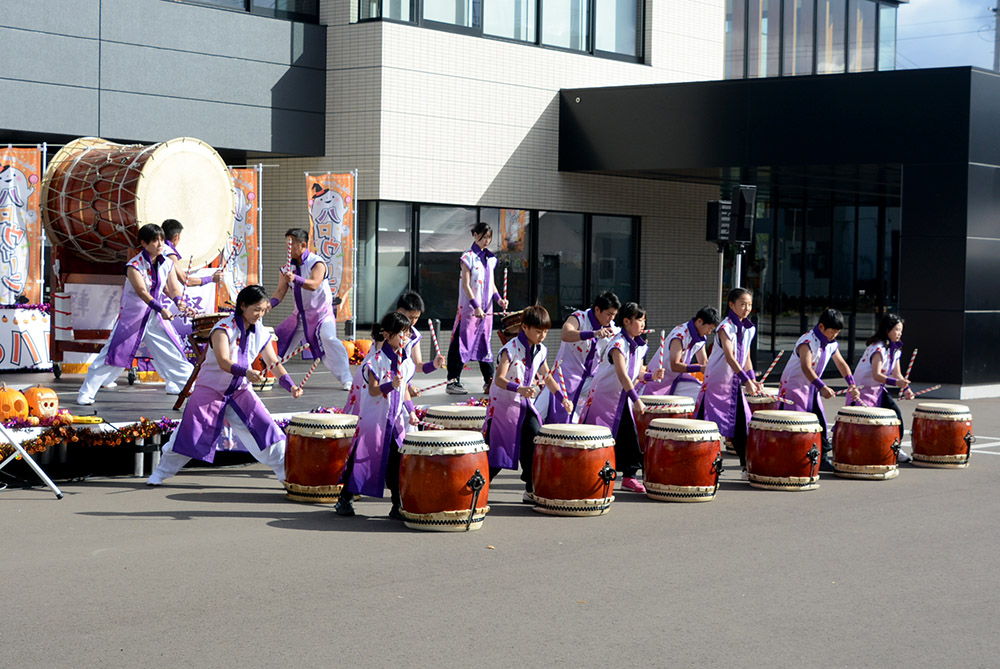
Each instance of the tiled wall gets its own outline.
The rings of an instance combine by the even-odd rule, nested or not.
[[[722,78],[724,0],[647,0],[645,64],[636,64],[387,22],[350,23],[350,1],[325,0],[320,17],[328,26],[326,145],[324,158],[274,160],[281,167],[264,171],[264,267],[277,268],[284,254],[283,230],[306,221],[303,171],[359,170],[359,198],[632,215],[641,216],[641,296],[654,327],[669,327],[688,318],[702,305],[715,303],[717,254],[704,240],[705,201],[718,198],[718,189],[696,185],[563,173],[557,171],[558,91],[563,88],[663,83]]]

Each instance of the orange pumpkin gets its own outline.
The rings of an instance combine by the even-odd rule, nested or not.
[[[43,387],[39,383],[37,386],[26,389],[23,393],[27,400],[30,415],[38,417],[50,417],[57,414],[59,407],[59,400],[55,391],[50,388]]]
[[[372,340],[364,339],[359,339],[354,342],[355,347],[361,351],[361,355],[363,356],[367,355],[373,343]]]
[[[355,352],[355,343],[352,341],[346,340],[342,342],[346,350],[347,354],[348,360],[353,360]]]
[[[26,398],[20,391],[8,388],[6,383],[0,383],[0,420],[23,419],[28,416],[28,404]]]

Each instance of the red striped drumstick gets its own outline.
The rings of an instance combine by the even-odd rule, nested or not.
[[[919,349],[915,348],[913,352],[904,376],[909,381],[910,374],[916,358]]]
[[[309,347],[309,343],[305,342],[294,350],[265,368],[265,373],[266,373],[274,369],[277,365],[281,364],[282,365],[298,355],[302,351]]]
[[[562,361],[557,361],[554,366],[558,373],[560,389],[561,389],[564,399],[569,399],[565,383],[564,378],[563,372],[560,363]]]
[[[292,237],[286,238],[287,244],[286,266],[286,270],[291,270],[292,250]]]
[[[785,350],[779,350],[779,351],[761,379],[759,379],[759,383],[763,384],[766,379],[771,372],[774,368],[782,356]]]
[[[435,430],[443,430],[447,429],[445,426],[424,421],[418,421],[418,425],[426,429]]]
[[[666,335],[665,330],[661,330],[661,337],[659,355],[659,368],[663,370],[664,364],[664,357],[665,335]]]
[[[439,387],[444,386],[454,381],[453,378],[445,381],[427,386],[428,387],[419,388],[420,393],[422,394],[428,391]]]
[[[933,386],[914,393],[913,394],[914,397],[939,389],[942,387],[940,384]]]
[[[506,266],[504,269],[503,298],[506,304],[508,294],[508,269]],[[508,309],[505,305],[503,315],[506,316],[508,311]]]
[[[435,350],[437,355],[439,356],[441,355],[441,351],[435,329],[434,325],[432,320],[428,319],[428,325]]]
[[[317,367],[321,359],[317,357],[307,372],[302,381],[299,385],[300,388],[304,388],[310,377],[313,373]]]

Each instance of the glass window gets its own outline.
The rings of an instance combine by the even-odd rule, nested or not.
[[[592,216],[591,269],[591,288],[588,302],[592,302],[593,298],[602,292],[610,290],[616,293],[622,303],[637,299],[637,291],[634,282],[635,277],[634,256],[634,219],[628,217]]]
[[[377,252],[378,256],[377,289],[375,304],[375,320],[380,319],[386,313],[395,309],[396,300],[410,286],[411,222],[411,208],[409,204],[388,202],[381,202],[378,209],[377,234]]]
[[[561,325],[567,315],[577,309],[585,307],[583,260],[584,248],[584,215],[550,212],[539,212],[538,233],[539,292],[542,305],[548,310],[553,323]]]
[[[746,0],[726,0],[724,79],[740,79],[745,77],[744,58],[746,11]]]
[[[583,51],[589,51],[590,47],[589,32],[590,18],[589,13],[590,0],[543,0],[542,9],[542,41],[545,45]]]
[[[483,30],[484,34],[516,40],[532,42],[536,41],[536,0],[484,0],[483,9]]]
[[[498,265],[495,279],[498,291],[503,294],[504,269],[507,269],[507,296],[510,303],[510,310],[516,311],[534,302],[530,290],[530,236],[531,216],[528,210],[510,209],[482,208],[480,212],[479,220],[487,223],[492,227],[494,234],[492,249],[498,257]]]
[[[246,10],[246,0],[196,0],[200,4],[206,4],[233,9]]]
[[[595,48],[600,51],[632,56],[638,56],[637,46],[639,42],[638,37],[639,22],[638,17],[638,2],[634,0],[597,0],[595,10]]]
[[[747,77],[752,78],[774,76],[778,76],[780,61],[780,0],[749,0],[747,41],[748,58]]]
[[[876,39],[876,4],[870,0],[849,0],[848,27],[848,72],[863,72],[875,70]]]
[[[371,323],[375,321],[375,296],[377,256],[377,245],[375,239],[378,203],[374,201],[359,202],[358,209],[357,236],[356,243],[357,247],[356,292],[357,311],[356,318],[360,323]]]
[[[885,247],[886,251],[883,257],[884,267],[883,272],[885,287],[885,303],[888,310],[898,312],[899,296],[899,274],[900,240],[901,229],[900,224],[900,207],[885,207]]]
[[[879,4],[879,37],[878,70],[895,70],[897,34],[897,7],[885,4]]]
[[[817,47],[817,60],[816,69],[818,74],[835,73],[843,73],[845,69],[846,9],[846,0],[819,0],[817,12],[817,29],[816,33]]]
[[[419,206],[419,244],[417,261],[418,279],[418,289],[425,303],[427,317],[440,319],[448,323],[452,323],[457,309],[460,272],[459,260],[462,253],[470,247],[473,241],[471,230],[477,221],[475,208],[435,206]]]
[[[319,11],[318,0],[252,0],[251,9],[252,13],[286,19],[314,21],[318,19]]]
[[[803,315],[803,278],[802,274],[804,246],[803,244],[804,220],[803,210],[795,208],[779,209],[776,227],[777,293],[775,297],[778,302],[775,344],[777,349],[791,350],[799,336],[806,330]]]
[[[412,21],[412,0],[359,0],[359,19],[363,20],[367,19],[384,18],[408,22]]]
[[[470,28],[476,25],[474,10],[475,0],[423,0],[423,19],[433,21]]]
[[[814,17],[814,0],[784,0],[784,22],[783,31],[784,39],[783,72],[784,76],[809,75],[813,73],[813,39]]]

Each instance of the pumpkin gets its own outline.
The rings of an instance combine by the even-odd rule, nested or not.
[[[354,342],[355,347],[360,350],[362,356],[366,356],[368,353],[373,343],[372,340],[364,339],[359,339]]]
[[[52,417],[58,412],[59,406],[59,400],[55,391],[50,388],[43,387],[39,383],[37,386],[26,389],[23,393],[27,401],[30,415],[38,417]]]
[[[346,340],[342,342],[346,350],[348,359],[349,361],[353,360],[355,353],[355,343],[352,341]]]
[[[26,399],[20,391],[8,388],[6,383],[0,383],[0,420],[25,419],[28,415],[28,404]]]

